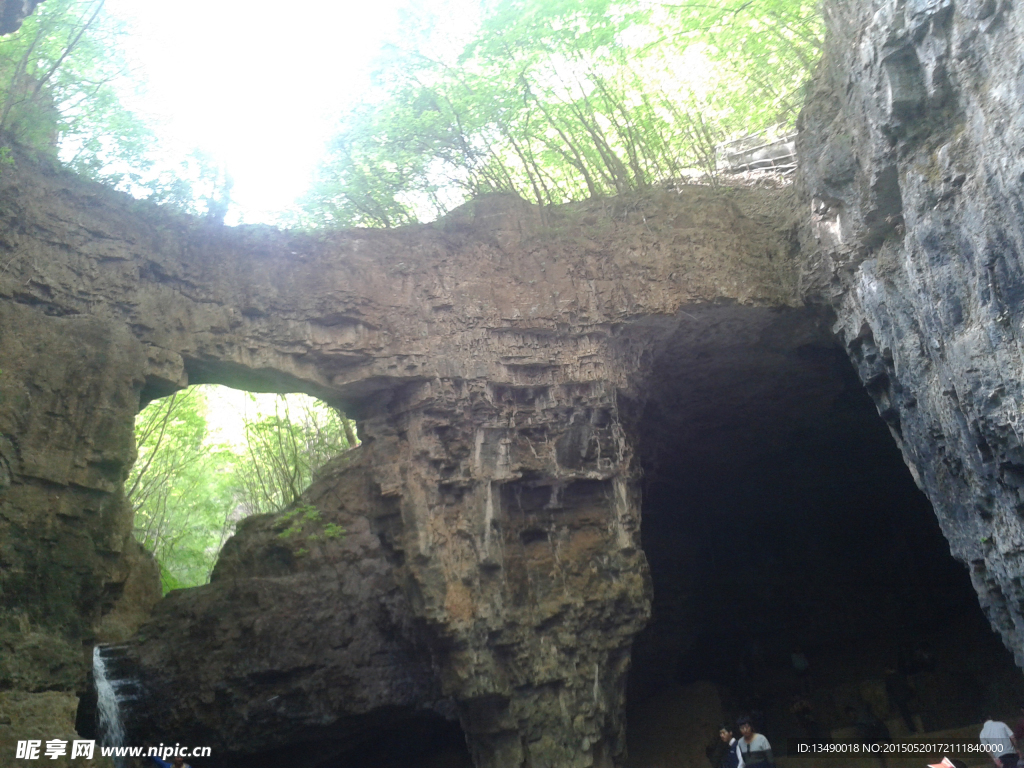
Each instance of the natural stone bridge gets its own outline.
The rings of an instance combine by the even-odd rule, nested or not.
[[[700,456],[726,457],[740,430],[750,455],[770,451],[777,434],[813,423],[842,386],[828,360],[842,343],[938,516],[956,557],[968,563],[988,617],[1021,662],[1024,457],[1021,453],[1022,137],[1019,12],[1004,3],[894,2],[827,6],[833,45],[802,121],[800,190],[682,188],[540,211],[512,197],[482,198],[430,226],[306,235],[254,227],[228,228],[167,214],[24,159],[0,177],[0,493],[0,749],[13,739],[67,735],[93,643],[126,640],[119,662],[139,678],[145,700],[129,714],[136,737],[211,744],[223,762],[309,765],[339,753],[389,722],[458,717],[478,766],[609,766],[621,763],[624,747],[623,701],[633,639],[648,620],[652,588],[639,537],[639,472],[656,477]],[[122,482],[133,459],[133,418],[145,401],[202,381],[261,391],[304,391],[341,406],[358,419],[364,446],[333,464],[306,495],[324,519],[348,529],[344,540],[281,539],[272,520],[254,519],[227,545],[210,585],[157,600],[155,566],[133,541]]]

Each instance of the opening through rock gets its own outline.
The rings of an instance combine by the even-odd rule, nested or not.
[[[149,403],[135,419],[138,456],[126,484],[126,494],[133,507],[135,538],[153,554],[160,565],[164,591],[207,583],[220,550],[241,520],[252,515],[280,513],[295,505],[316,474],[327,462],[357,444],[354,424],[340,411],[304,394],[255,394],[216,385],[195,385]]]
[[[915,485],[896,444],[842,351],[828,335],[826,318],[804,310],[783,312],[724,306],[690,314],[660,354],[638,434],[645,474],[642,536],[654,587],[653,620],[635,643],[629,683],[628,721],[631,765],[708,764],[703,750],[716,738],[719,725],[750,713],[781,756],[789,739],[854,740],[862,736],[866,711],[882,721],[896,741],[913,734],[963,728],[973,742],[982,721],[992,715],[1015,721],[1023,679],[983,615],[965,567],[952,558],[927,499]]]

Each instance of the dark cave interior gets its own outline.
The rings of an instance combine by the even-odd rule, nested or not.
[[[399,718],[389,727],[368,729],[367,737],[354,749],[338,752],[330,740],[321,740],[289,747],[255,756],[248,756],[231,765],[262,766],[296,766],[326,768],[442,768],[472,768],[472,762],[461,727],[457,721],[447,719],[438,714],[421,713],[410,717]]]
[[[917,731],[940,731],[982,722],[988,714],[1012,717],[1024,690],[1024,679],[982,613],[965,567],[953,559],[927,499],[916,486],[896,444],[840,348],[821,329],[825,320],[800,313],[761,318],[759,332],[742,332],[726,311],[703,322],[709,338],[730,336],[733,345],[714,350],[691,331],[666,346],[639,430],[645,471],[642,537],[654,584],[653,621],[635,642],[628,703],[631,764],[640,765],[690,752],[697,761],[721,722],[752,713],[759,728],[775,741],[849,731],[866,709],[884,721],[895,739],[906,733],[899,698]],[[733,440],[701,440],[702,429]]]
[[[810,310],[765,310],[729,305],[691,309],[655,358],[645,403],[634,425],[643,473],[643,544],[651,570],[654,592],[653,619],[634,645],[627,704],[630,765],[706,765],[704,750],[722,720],[753,712],[761,730],[777,742],[808,737],[808,718],[824,739],[852,737],[865,710],[883,720],[896,740],[908,734],[898,702],[892,700],[893,679],[905,679],[912,692],[906,708],[916,731],[939,731],[978,724],[988,713],[1010,718],[1024,694],[1024,679],[982,613],[965,567],[953,559],[927,499],[917,488],[893,438],[828,327],[829,317]],[[459,728],[437,726],[429,751],[415,738],[416,757],[388,737],[372,750],[376,765],[469,766]],[[363,757],[350,754],[331,765],[361,766]],[[808,660],[805,673],[794,668],[794,652]]]
[[[1024,694],[1024,679],[982,613],[965,567],[953,559],[928,501],[917,488],[888,429],[829,329],[829,316],[813,310],[771,310],[730,305],[690,307],[657,352],[639,404],[623,401],[623,415],[631,422],[642,471],[642,542],[650,567],[654,594],[652,623],[635,640],[628,686],[627,714],[630,766],[707,765],[704,750],[721,723],[749,713],[773,743],[810,736],[809,720],[824,739],[851,737],[863,711],[879,717],[897,739],[907,734],[902,708],[917,731],[939,731],[977,724],[988,714],[1011,718]],[[399,712],[389,725],[370,728],[357,749],[340,752],[330,740],[317,737],[272,754],[249,755],[229,765],[299,765],[326,768],[470,768],[472,763],[459,723],[432,714]],[[912,691],[903,709],[892,694],[892,678],[905,679]],[[798,671],[793,654],[806,658],[806,670]]]

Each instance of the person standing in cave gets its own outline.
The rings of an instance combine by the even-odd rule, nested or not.
[[[988,748],[988,752],[997,768],[1014,768],[1018,765],[1019,755],[1018,743],[1011,730],[1004,722],[988,718],[984,724],[979,737],[980,743]]]
[[[811,696],[812,689],[810,671],[810,664],[806,655],[801,647],[797,645],[790,654],[791,667],[797,679],[801,695],[805,698]]]
[[[742,717],[737,722],[742,737],[737,742],[738,755],[742,765],[748,768],[772,768],[774,764],[771,745],[765,736],[755,732],[749,717]]]
[[[719,739],[707,748],[706,753],[712,768],[742,768],[743,764],[737,751],[737,740],[734,736],[732,727],[724,723],[719,730]]]

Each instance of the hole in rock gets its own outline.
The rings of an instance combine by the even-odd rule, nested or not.
[[[243,518],[255,515],[285,511],[309,485],[315,473],[332,458],[344,452],[356,441],[354,424],[343,413],[305,394],[257,394],[217,385],[196,385],[150,402],[136,417],[137,458],[126,484],[126,494],[134,509],[134,536],[160,563],[164,591],[207,583],[221,548]]]
[[[654,582],[653,620],[634,644],[627,710],[630,765],[708,765],[704,749],[715,741],[719,724],[750,713],[780,756],[789,739],[855,740],[866,711],[885,723],[893,739],[910,738],[908,725],[924,733],[966,728],[962,737],[974,742],[984,718],[992,713],[1016,723],[1023,678],[981,611],[965,567],[953,559],[928,501],[915,485],[889,429],[843,353],[827,333],[827,319],[804,311],[783,312],[722,306],[691,314],[659,353],[638,430],[644,471],[642,538]]]

